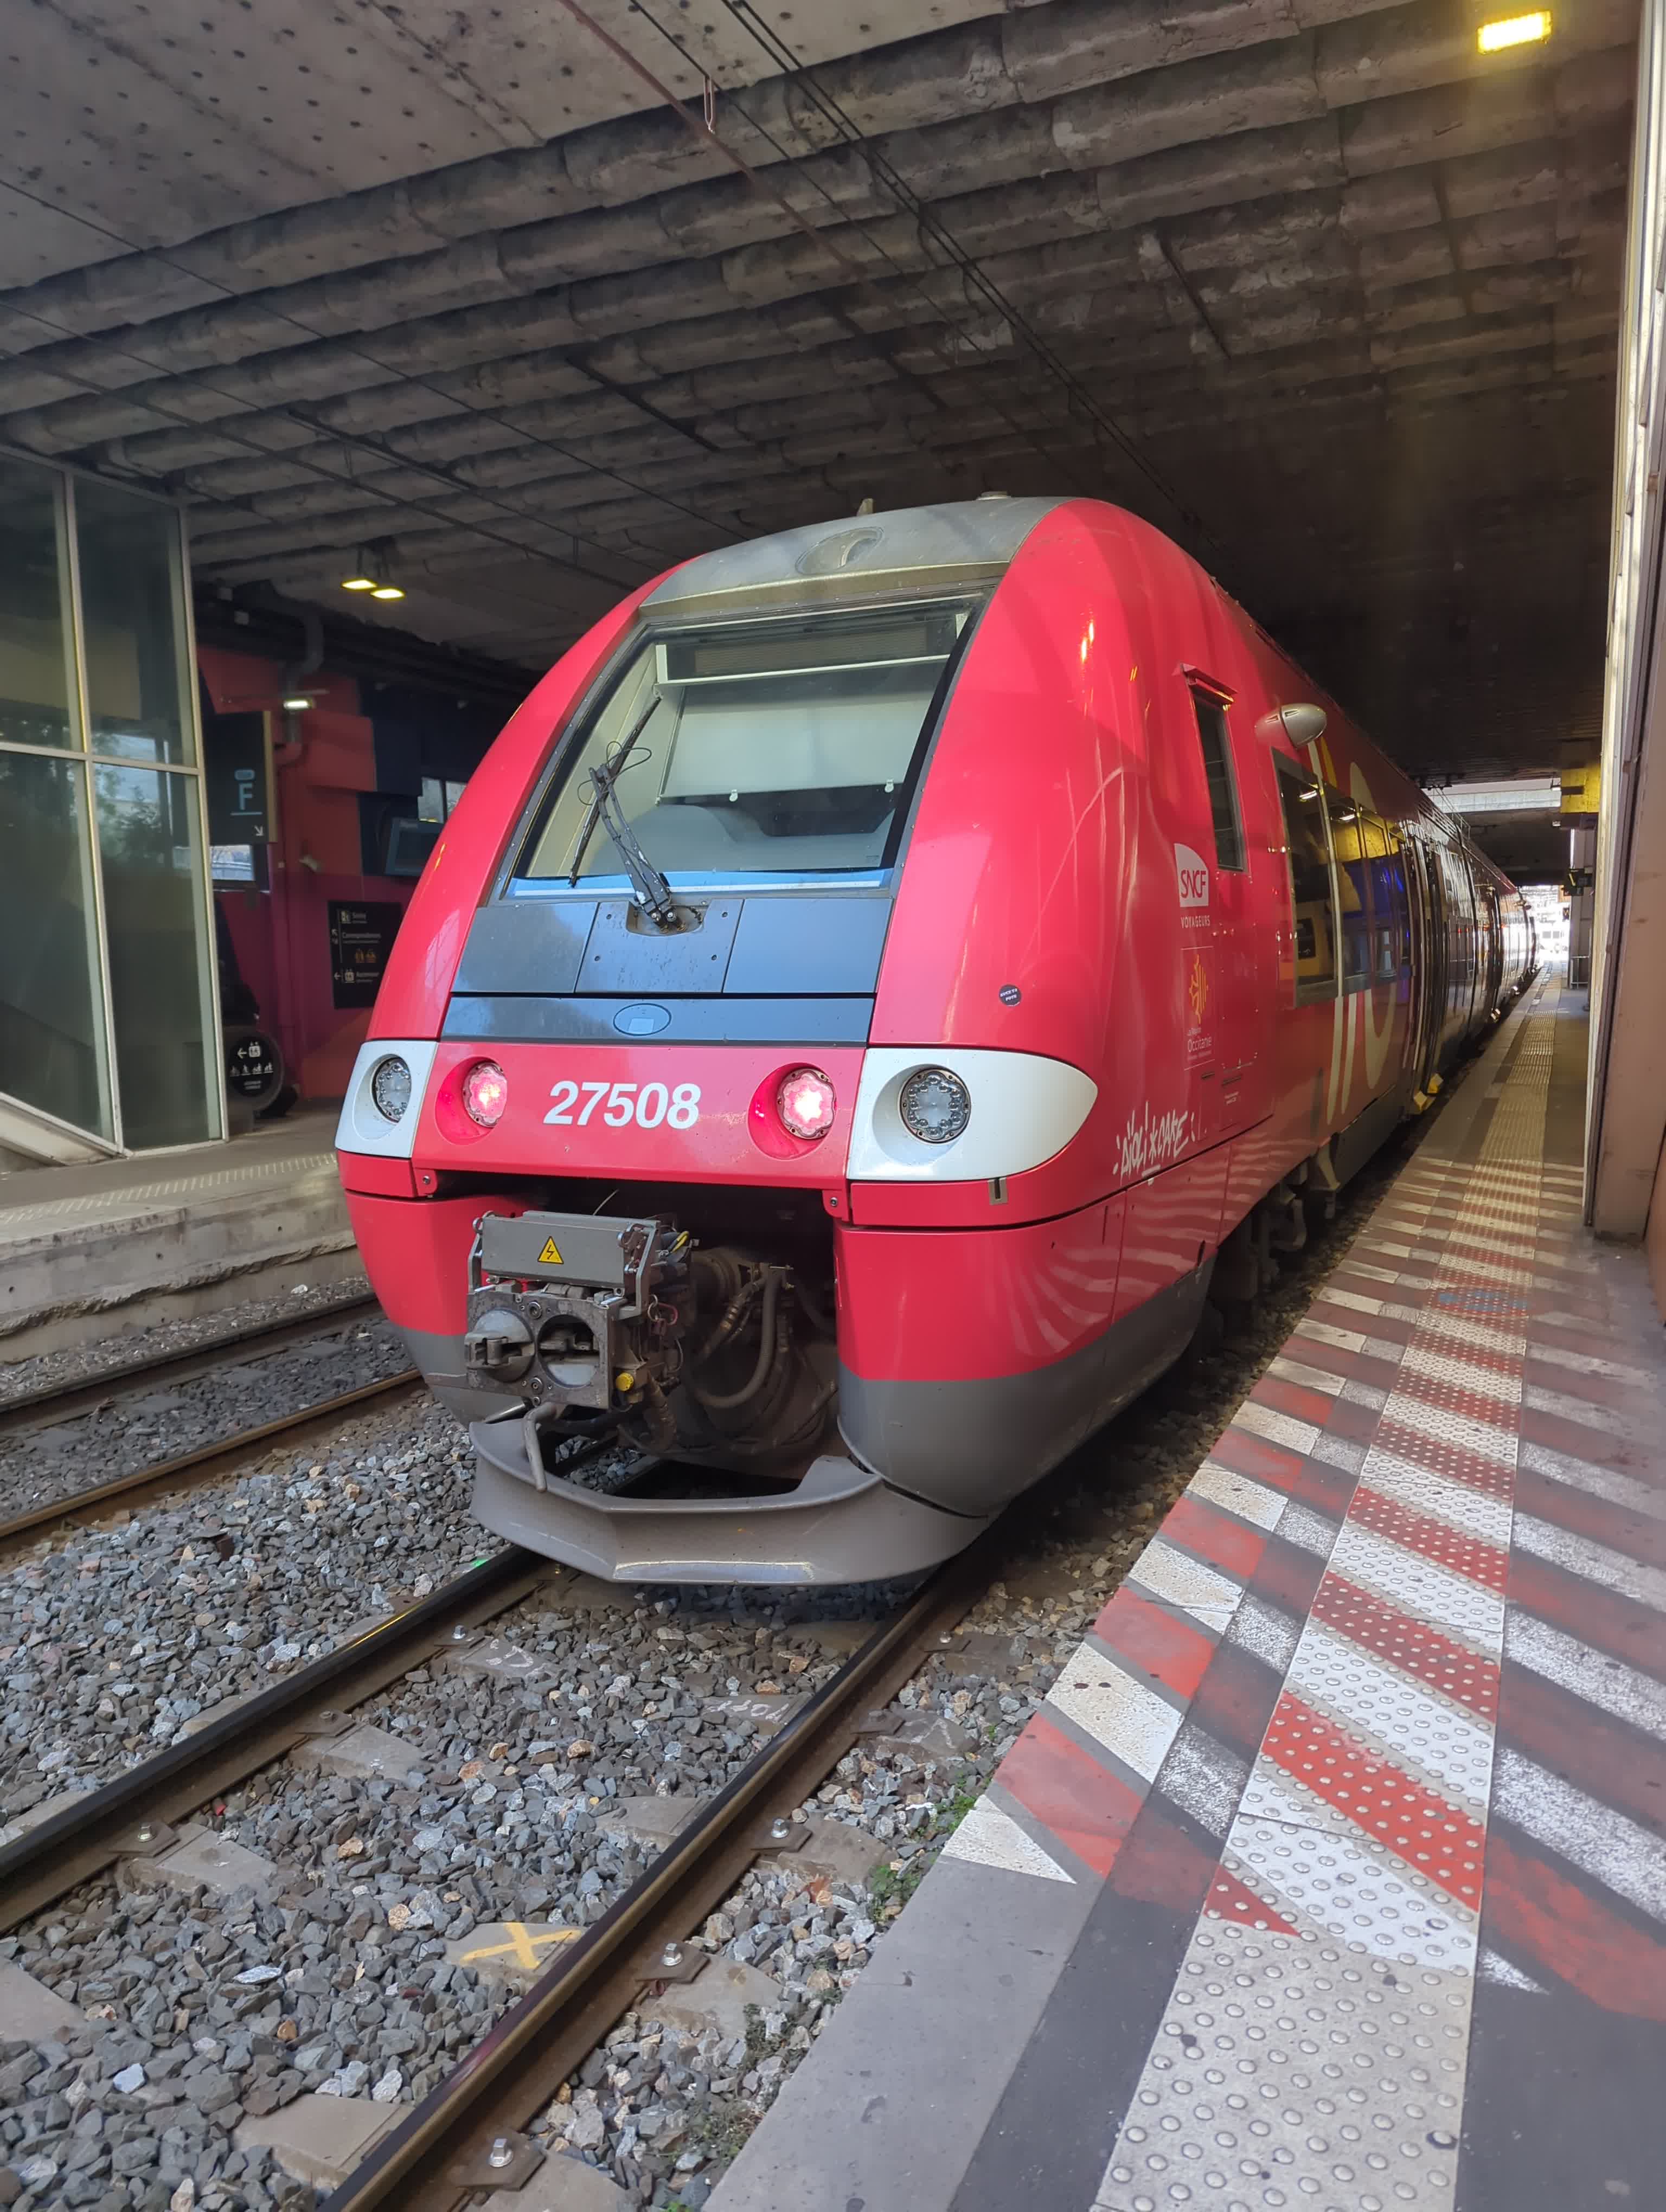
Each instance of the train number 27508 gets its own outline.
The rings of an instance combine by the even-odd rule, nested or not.
[[[699,1118],[701,1086],[685,1082],[672,1087],[654,1079],[640,1085],[632,1083],[562,1079],[551,1087],[552,1107],[543,1118],[546,1125],[587,1127],[600,1106],[602,1122],[620,1128],[633,1124],[648,1130],[664,1125],[680,1131],[694,1127]]]

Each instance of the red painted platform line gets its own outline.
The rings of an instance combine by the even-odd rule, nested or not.
[[[1611,1715],[1562,1686],[1506,1657],[1502,1673],[1498,1722],[1499,1743],[1519,1750],[1596,1801],[1666,1838],[1666,1741]],[[1666,1685],[1662,1685],[1661,1726],[1666,1729]]]
[[[1398,1360],[1380,1352],[1339,1346],[1316,1336],[1299,1334],[1288,1340],[1288,1355],[1304,1364],[1336,1376],[1347,1382],[1356,1382],[1385,1391],[1392,1388],[1398,1371]]]
[[[1264,1373],[1250,1393],[1252,1401],[1322,1428],[1327,1424],[1335,1407],[1338,1401],[1330,1394]]]
[[[1134,1671],[1141,1672],[1183,1698],[1193,1698],[1215,1654],[1218,1639],[1192,1621],[1125,1585],[1102,1611],[1090,1632]]]
[[[1605,2012],[1666,2022],[1666,1942],[1589,1889],[1564,1863],[1518,1833],[1511,1833],[1494,1817],[1487,1838],[1482,1928],[1484,1939],[1531,1972],[1534,1967],[1565,1983]]]
[[[1604,1430],[1524,1404],[1521,1413],[1519,1428],[1520,1441],[1554,1451],[1560,1456],[1615,1472],[1633,1473],[1646,1477],[1656,1473],[1659,1464],[1657,1451],[1650,1443],[1638,1441],[1618,1429]]]
[[[1536,1388],[1591,1407],[1598,1415],[1622,1421],[1645,1424],[1652,1430],[1660,1420],[1660,1400],[1645,1386],[1536,1356],[1531,1342],[1527,1348],[1524,1379]]]
[[[1103,1878],[1109,1875],[1145,1797],[1055,1726],[1043,1710],[1032,1717],[998,1770],[997,1780],[1041,1825],[1079,1860]]]
[[[1247,1582],[1261,1561],[1267,1542],[1267,1534],[1187,1491],[1174,1504],[1162,1526],[1164,1536],[1240,1583]]]
[[[1641,1564],[1666,1571],[1666,1521],[1629,1510],[1571,1484],[1551,1480],[1530,1469],[1520,1469],[1516,1479],[1517,1509],[1604,1547]]]
[[[1509,1606],[1518,1607],[1586,1645],[1655,1679],[1666,1681],[1666,1617],[1629,1597],[1517,1550],[1511,1555],[1506,1596]]]

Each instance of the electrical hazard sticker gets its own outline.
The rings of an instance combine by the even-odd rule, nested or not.
[[[563,1265],[562,1256],[554,1240],[551,1237],[547,1238],[538,1255],[538,1265]]]

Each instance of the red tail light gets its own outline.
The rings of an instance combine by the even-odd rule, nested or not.
[[[793,1136],[807,1141],[823,1138],[833,1126],[837,1103],[832,1085],[822,1071],[806,1066],[790,1070],[781,1080],[776,1090],[776,1113],[784,1129]]]
[[[462,1103],[470,1118],[483,1128],[496,1125],[507,1107],[508,1091],[508,1077],[497,1063],[481,1060],[469,1068],[459,1088]]]

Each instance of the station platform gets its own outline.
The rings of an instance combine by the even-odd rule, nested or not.
[[[357,1273],[360,1267],[334,1163],[335,1108],[301,1111],[225,1142],[64,1167],[24,1169],[0,1176],[0,1362],[29,1357],[160,1320],[183,1319],[226,1302],[283,1292],[303,1281],[313,1288]]]
[[[1312,2206],[1318,2212],[1609,2212],[1666,2205],[1666,1376],[1641,1255],[1598,1245],[1581,1227],[1584,1006],[1544,980],[1502,1025],[1146,1550],[711,2200],[714,2212],[1243,2212]]]

